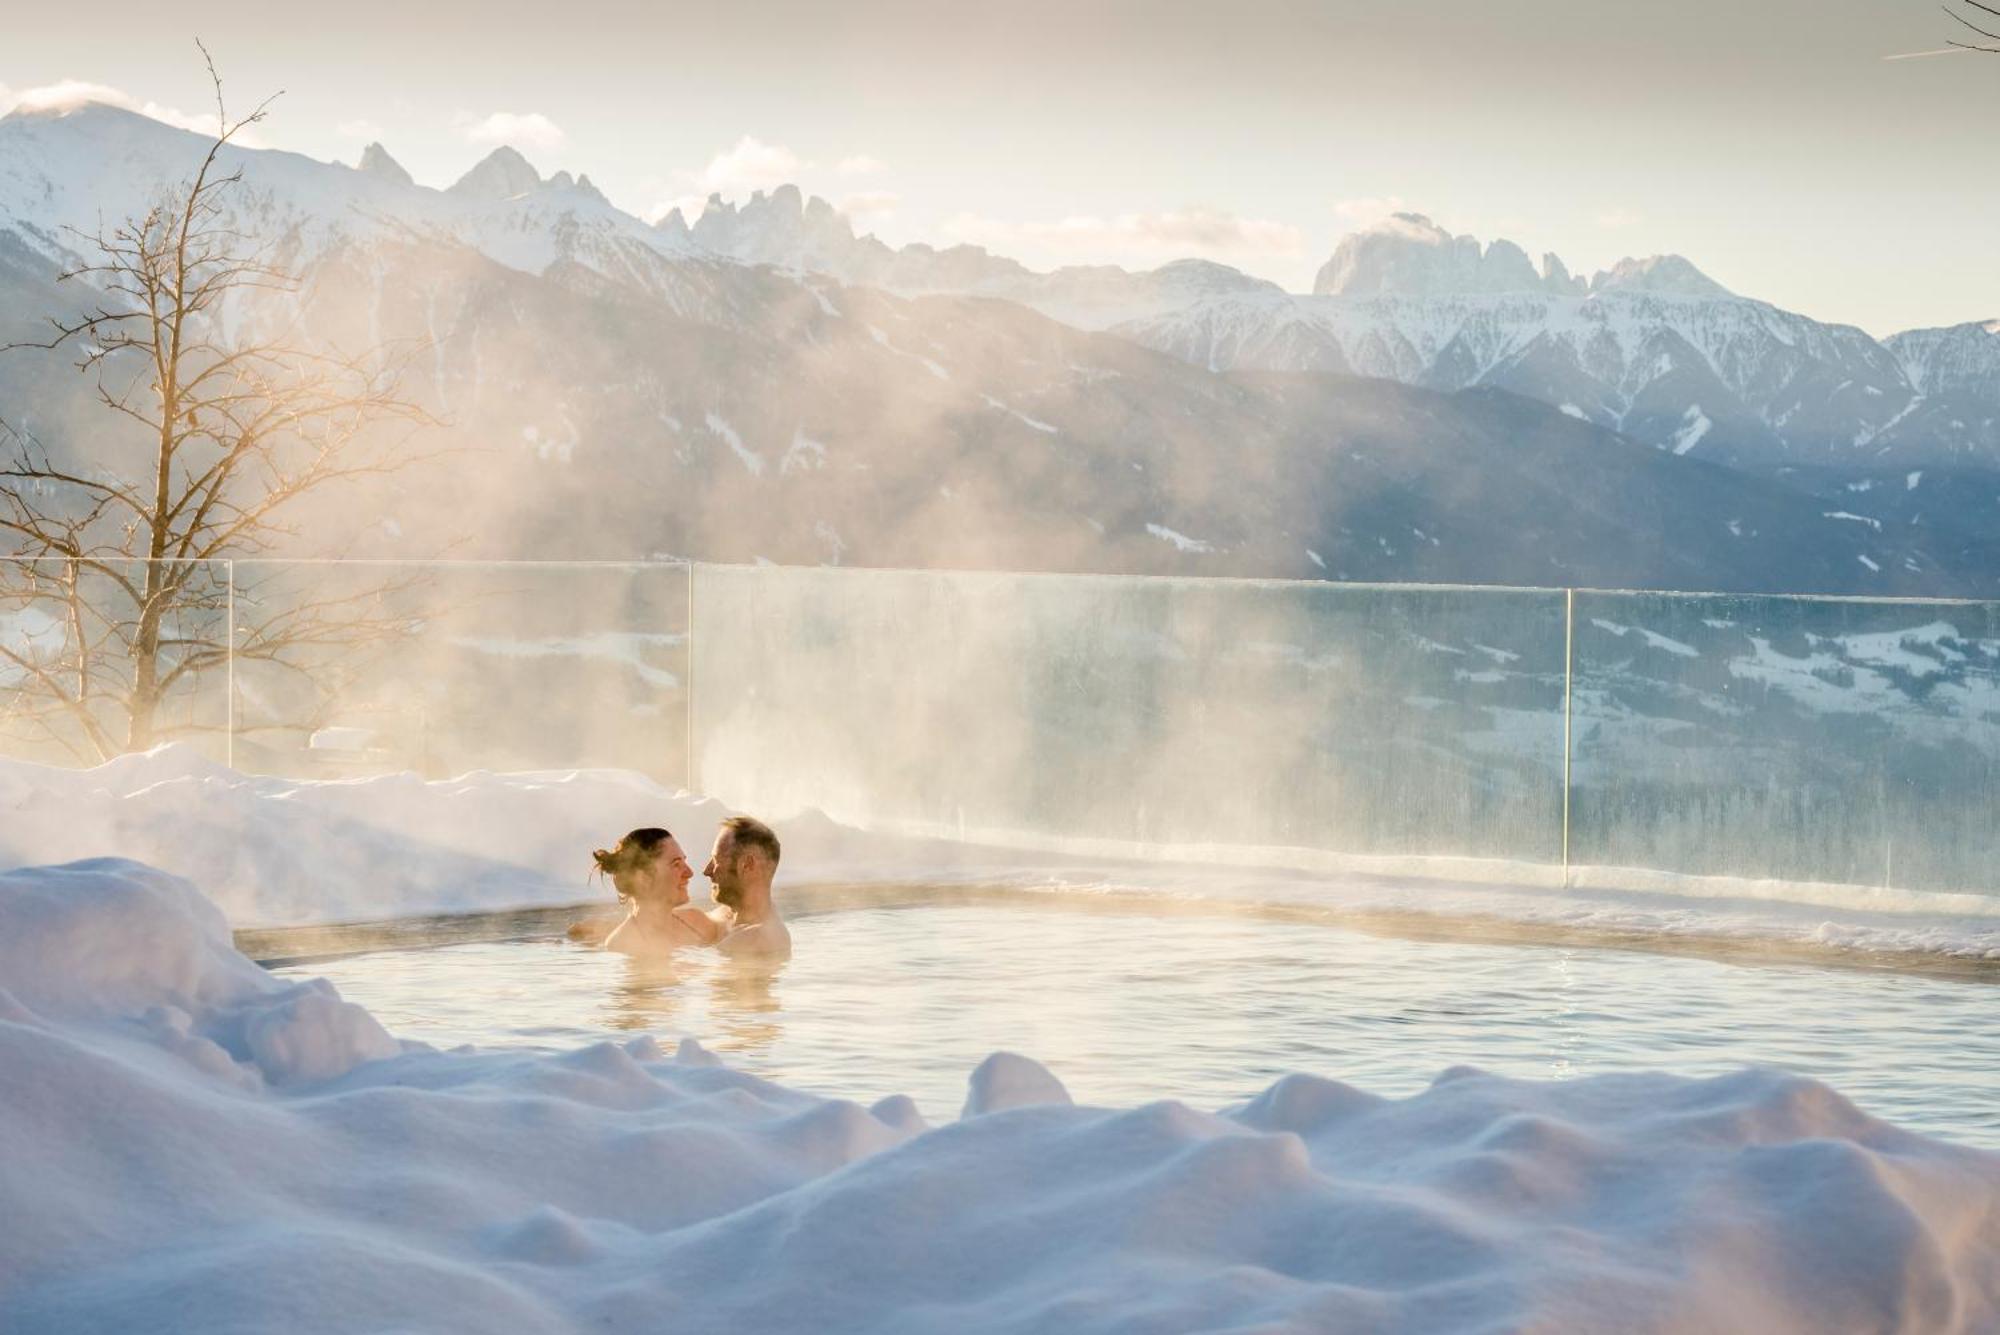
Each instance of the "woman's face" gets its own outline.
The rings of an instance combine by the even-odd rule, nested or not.
[[[660,848],[657,856],[648,868],[657,894],[662,895],[669,907],[677,907],[689,901],[687,888],[694,873],[677,839],[669,837]]]

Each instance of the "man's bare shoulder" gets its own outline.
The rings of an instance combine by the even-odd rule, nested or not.
[[[773,920],[735,927],[726,933],[718,943],[718,948],[727,954],[735,956],[773,956],[790,954],[791,940],[788,929],[782,920]]]

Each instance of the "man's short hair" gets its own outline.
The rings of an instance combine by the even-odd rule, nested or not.
[[[746,815],[735,815],[721,822],[723,828],[732,832],[734,846],[739,850],[745,847],[757,848],[765,852],[774,870],[780,862],[781,848],[778,838],[769,826],[753,817]]]

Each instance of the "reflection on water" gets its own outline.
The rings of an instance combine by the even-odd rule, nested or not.
[[[710,1015],[722,1027],[712,1044],[721,1050],[735,1052],[757,1051],[769,1047],[781,1033],[780,1016],[782,1006],[776,984],[789,961],[765,961],[721,959],[710,972]]]
[[[681,985],[687,970],[671,961],[647,961],[621,956],[622,973],[609,984],[609,1024],[615,1029],[646,1032],[676,1029],[680,1010]]]
[[[1517,1077],[1560,1078],[1639,1068],[1708,1075],[1749,1063],[1778,1064],[1828,1081],[1868,1110],[1914,1129],[1999,1146],[2000,986],[1902,974],[1640,954],[1618,950],[1381,938],[1320,924],[1260,918],[1078,913],[1059,906],[857,908],[794,920],[795,956],[774,968],[692,951],[665,968],[556,941],[492,943],[353,957],[280,971],[328,977],[400,1035],[436,1043],[559,1048],[647,1031],[668,1046],[690,1034],[740,1067],[809,1090],[865,1101],[907,1092],[934,1121],[956,1115],[971,1068],[997,1048],[1043,1059],[1083,1102],[1126,1106],[1168,1096],[1213,1109],[1249,1097],[1287,1071],[1310,1071],[1392,1097],[1419,1090],[1444,1068],[1462,1063]]]
[[[703,1044],[722,1052],[756,1051],[769,1046],[781,1032],[782,998],[777,984],[788,962],[723,958],[690,951],[666,960],[641,960],[621,955],[604,957],[616,961],[614,974],[605,981],[604,1022],[609,1029],[657,1034],[689,1032],[681,1019],[688,1011],[691,988],[706,989],[706,1004],[699,1012],[711,1027],[702,1031]],[[510,946],[466,947],[462,950],[496,949],[506,954]],[[467,1041],[491,1042],[491,1035],[467,1037]]]

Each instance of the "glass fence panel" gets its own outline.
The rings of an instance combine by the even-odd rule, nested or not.
[[[184,744],[215,760],[227,757],[227,569],[225,563],[0,557],[0,754],[41,763],[92,766],[121,753],[171,742]]]
[[[1577,593],[1575,612],[1571,862],[1917,889],[1993,890],[2000,874],[2000,605],[1848,601],[1820,599]]]
[[[694,577],[694,683],[697,780],[704,789],[753,810],[822,809],[838,819],[955,832],[993,831],[1172,844],[1284,845],[1351,853],[1463,855],[1553,863],[1560,860],[1565,610],[1562,593],[941,572],[881,572],[696,566]]]
[[[239,562],[236,567],[235,761],[249,771],[312,777],[415,771],[433,778],[478,770],[625,767],[674,784],[686,780],[687,568],[680,565],[410,564]]]

